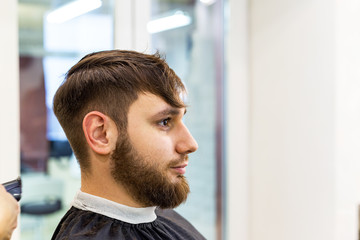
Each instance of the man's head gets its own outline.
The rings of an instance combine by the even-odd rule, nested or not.
[[[87,160],[88,156],[88,150],[82,127],[83,120],[86,114],[92,111],[98,111],[110,117],[115,123],[120,131],[127,128],[127,115],[129,107],[137,98],[139,93],[143,93],[147,92],[159,96],[166,102],[172,106],[177,107],[184,107],[184,104],[178,95],[185,91],[184,85],[174,72],[158,54],[153,55],[149,55],[131,51],[112,50],[94,53],[87,55],[69,70],[63,83],[55,94],[53,107],[54,112],[63,128],[66,135],[79,162],[83,170],[87,170],[90,166]]]
[[[124,188],[140,206],[152,206],[156,205],[164,208],[175,207],[185,200],[189,191],[188,185],[183,175],[187,164],[187,155],[197,149],[197,144],[184,124],[182,118],[186,112],[185,105],[179,95],[186,90],[181,81],[173,71],[158,55],[148,55],[130,51],[123,51],[115,50],[90,54],[86,56],[70,69],[66,76],[66,80],[57,92],[54,98],[54,111],[67,136],[81,167],[82,173],[99,170],[91,168],[90,153],[95,153],[95,156],[106,156],[110,163],[108,175]]]

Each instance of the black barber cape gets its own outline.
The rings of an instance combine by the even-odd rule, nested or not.
[[[173,240],[201,240],[205,239],[190,223],[173,210],[165,210],[153,208],[132,208],[98,197],[79,191],[76,196],[69,211],[65,215],[57,227],[53,235],[52,240],[111,240],[129,239],[134,240],[140,239],[159,240],[164,239]]]

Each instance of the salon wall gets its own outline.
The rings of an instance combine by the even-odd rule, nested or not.
[[[358,207],[360,200],[360,77],[360,50],[359,46],[360,38],[360,7],[358,1],[294,0],[250,0],[248,8],[249,18],[249,29],[248,33],[249,45],[249,112],[243,112],[249,116],[249,140],[248,193],[249,209],[248,213],[249,233],[248,240],[279,240],[358,239]]]
[[[336,195],[335,176],[335,80],[336,82],[334,4],[325,0],[286,1],[282,0],[263,1],[259,0],[252,0],[250,8],[250,36],[251,46],[250,50],[251,98],[251,135],[250,192],[251,206],[250,235],[252,240],[268,239],[287,240],[306,240],[334,239]]]
[[[249,231],[249,221],[251,211],[249,201],[249,190],[250,185],[249,178],[249,146],[250,134],[249,130],[250,124],[250,100],[249,95],[250,91],[249,70],[249,41],[248,37],[249,31],[249,0],[229,0],[224,3],[225,29],[225,71],[226,75],[225,84],[225,122],[224,126],[225,130],[225,166],[226,170],[225,177],[225,205],[224,230],[223,239],[232,240],[239,239],[246,240],[250,240]]]
[[[0,39],[1,52],[0,59],[0,85],[0,107],[1,111],[0,124],[1,128],[0,149],[0,183],[14,179],[18,176],[20,171],[19,140],[19,98],[18,55],[17,8],[17,1],[5,1],[1,3],[0,12],[0,28],[2,32],[2,36]],[[13,240],[20,239],[18,230],[16,230],[13,235]]]
[[[20,169],[19,152],[19,84],[18,61],[18,44],[17,21],[17,1],[7,1],[2,3],[1,2],[0,15],[0,29],[2,30],[3,34],[0,40],[1,51],[0,62],[1,87],[0,88],[0,105],[1,113],[0,124],[1,128],[0,149],[0,182],[3,182],[19,176]]]
[[[336,240],[340,240],[347,239],[356,240],[360,239],[359,230],[360,181],[360,77],[360,6],[360,2],[355,0],[348,0],[344,1],[335,1],[336,18],[335,29],[335,39],[336,45],[335,52],[336,56],[334,60],[336,64],[335,107],[336,111],[335,122],[335,159],[336,195],[335,199],[336,203],[336,227],[334,235]]]

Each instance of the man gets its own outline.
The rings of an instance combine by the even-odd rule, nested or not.
[[[20,211],[19,205],[15,198],[5,190],[4,186],[0,184],[0,240],[9,240],[11,237],[14,230],[17,226],[17,221],[18,215]]]
[[[171,209],[185,201],[189,192],[189,187],[184,175],[188,161],[188,154],[197,150],[197,144],[184,124],[182,119],[186,111],[186,107],[180,96],[186,92],[184,86],[179,78],[157,54],[150,55],[129,51],[112,50],[87,55],[68,71],[66,80],[58,90],[54,98],[54,111],[67,136],[80,165],[81,171],[81,189],[76,195],[71,208],[63,218],[56,229],[52,239],[205,239],[189,222]]]

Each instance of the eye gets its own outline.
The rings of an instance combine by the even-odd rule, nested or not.
[[[162,126],[165,127],[169,126],[169,122],[171,121],[171,118],[167,118],[162,120],[158,123]]]

